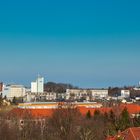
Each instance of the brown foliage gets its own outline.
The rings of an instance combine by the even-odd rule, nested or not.
[[[74,139],[75,135],[76,137],[75,133],[77,132],[77,127],[80,120],[81,115],[80,114],[78,110],[73,105],[69,104],[62,106],[54,112],[52,117],[49,121],[48,123],[49,139],[57,140],[61,139],[59,140],[69,140]]]

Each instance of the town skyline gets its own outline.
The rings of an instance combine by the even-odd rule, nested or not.
[[[140,79],[139,70],[140,72],[140,67],[139,63],[140,57],[139,53],[140,51],[140,22],[139,17],[140,11],[139,6],[140,2],[136,0],[132,1],[121,0],[115,1],[108,0],[92,1],[90,0],[86,2],[82,0],[72,1],[67,2],[63,0],[59,1],[55,0],[51,2],[42,0],[38,2],[33,0],[21,2],[16,0],[8,2],[0,1],[0,8],[0,54],[1,63],[0,72],[0,81],[19,83],[26,85],[30,83],[38,73],[46,77],[47,81],[53,81],[59,83],[69,83],[79,87],[87,88],[131,85],[135,85]]]
[[[46,79],[47,78],[39,74],[30,81],[29,80],[28,78],[28,83],[23,81],[23,82],[16,81],[12,80],[10,81],[2,81],[0,82],[6,86],[7,85],[22,85],[26,87],[27,88],[31,88],[31,83],[36,81],[37,78],[42,77],[44,80],[44,84],[50,83],[53,84],[58,84],[71,85],[72,87],[78,89],[76,88],[81,89],[97,89],[95,88],[100,89],[116,88],[114,87],[118,88],[131,87],[140,87],[140,81],[139,81],[132,85],[126,85],[128,84],[120,85],[109,85],[105,87],[101,86],[88,87],[84,86],[82,87],[75,85],[71,83],[62,82],[58,81],[54,81]]]
[[[0,140],[134,140],[140,140],[140,0],[0,0],[0,93]]]

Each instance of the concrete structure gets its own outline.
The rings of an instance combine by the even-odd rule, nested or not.
[[[34,93],[43,93],[44,91],[44,78],[40,76],[39,75],[35,82],[31,82],[31,92]]]
[[[31,91],[32,93],[36,93],[37,91],[37,82],[31,82]]]
[[[98,98],[104,98],[108,97],[108,90],[106,89],[94,89],[96,90],[91,90],[92,94],[93,97]]]
[[[11,97],[15,97],[13,96],[17,97],[21,97],[25,96],[25,87],[22,85],[11,85],[10,93],[9,96]]]
[[[24,99],[25,102],[30,102],[43,101],[52,101],[56,100],[57,96],[57,94],[53,92],[49,92],[37,93],[39,94],[31,92],[26,92],[26,97]]]
[[[10,100],[11,100],[15,97],[18,97],[16,98],[20,97],[24,97],[26,93],[25,88],[23,85],[6,85],[8,86],[4,86],[3,91],[3,96],[5,96]]]
[[[57,97],[55,96],[57,96],[56,93],[52,92],[47,92],[45,93],[46,97],[46,100],[56,100]]]
[[[72,99],[76,99],[74,100],[80,99],[89,100],[93,100],[99,98],[107,98],[108,96],[108,90],[106,89],[67,89],[66,92],[66,98],[67,100]]]
[[[129,98],[130,96],[130,90],[121,90],[121,97],[124,98]]]

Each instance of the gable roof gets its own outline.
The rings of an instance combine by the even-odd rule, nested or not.
[[[127,109],[130,115],[131,114],[136,114],[140,113],[140,106],[136,104],[121,104],[120,107],[121,110],[125,109],[123,108],[127,108]]]
[[[124,131],[117,134],[117,135],[113,137],[109,137],[105,140],[117,140],[118,138],[122,138],[124,140],[140,140],[140,127],[131,127],[133,128],[129,128]]]

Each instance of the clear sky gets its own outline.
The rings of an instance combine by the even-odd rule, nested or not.
[[[20,84],[30,85],[30,81],[34,80],[38,73],[44,76],[49,81],[70,83],[80,87],[105,87],[112,86],[135,85],[140,79],[140,0],[37,0],[1,0],[0,3],[0,74],[0,80],[5,82],[22,83]]]

